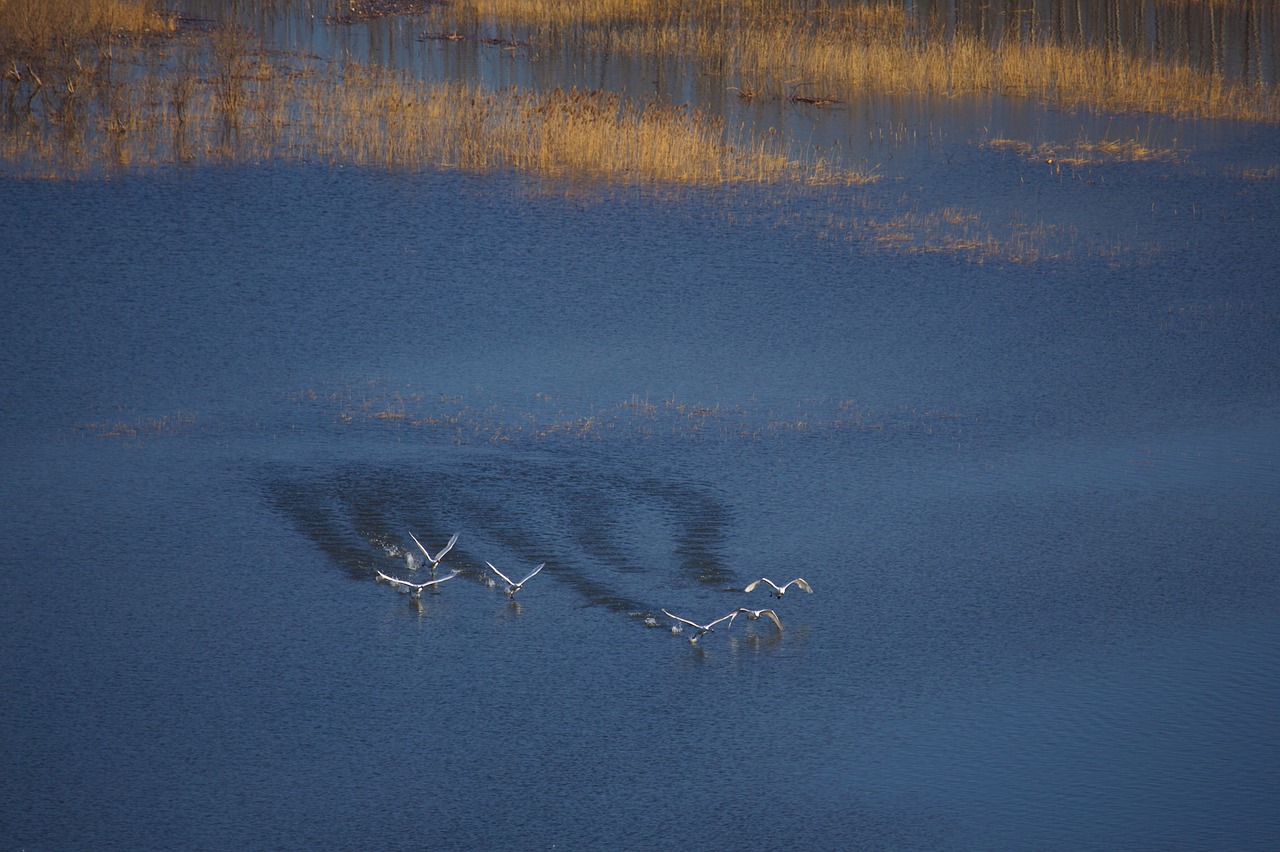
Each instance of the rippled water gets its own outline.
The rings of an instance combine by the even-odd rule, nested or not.
[[[842,199],[826,192],[553,190],[508,176],[410,175],[305,166],[209,167],[70,184],[0,179],[0,489],[6,508],[0,521],[0,839],[13,848],[636,848],[663,845],[821,849],[1272,849],[1280,839],[1280,529],[1280,258],[1273,244],[1280,192],[1239,165],[1274,159],[1274,129],[1184,123],[1172,129],[1196,140],[1188,160],[1049,171],[965,142],[986,107],[962,104],[865,194],[871,210],[958,199],[978,210],[1014,210],[1073,229],[1062,254],[1032,263],[896,250],[857,229],[821,234]],[[431,549],[460,534],[444,566],[462,573],[415,603],[375,577],[403,575],[412,531]],[[785,628],[740,618],[691,645],[660,611],[708,621],[741,606],[774,606]],[[488,561],[515,577],[547,563],[512,602],[486,582]],[[812,583],[777,600],[739,590],[759,576]],[[1050,128],[1070,119],[1038,109],[1003,118]]]
[[[137,846],[588,847],[676,842],[832,848],[1269,848],[1277,836],[1277,450],[1275,261],[1215,230],[1196,250],[1138,264],[975,265],[815,243],[769,223],[731,220],[717,196],[670,203],[632,195],[601,204],[541,195],[492,179],[252,167],[88,184],[5,184],[4,533],[5,839],[32,848]],[[774,603],[786,630],[742,619],[690,646],[659,610],[702,620],[770,599],[734,591],[760,575],[813,583]],[[403,571],[410,530],[432,549],[461,534],[445,565],[463,572],[417,607],[373,576]],[[548,565],[512,602],[484,582],[486,560],[513,574]]]

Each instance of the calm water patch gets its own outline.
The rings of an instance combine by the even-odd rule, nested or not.
[[[1277,331],[1276,261],[1253,219],[1157,218],[1164,253],[1023,265],[891,252],[817,238],[746,194],[555,196],[506,179],[246,166],[79,184],[3,182],[3,374],[0,668],[6,694],[2,835],[16,847],[641,847],[663,837],[718,848],[748,843],[809,848],[1271,847],[1280,834],[1274,714],[1277,654]],[[415,607],[373,573],[402,572],[411,530],[432,547],[461,534],[445,566],[463,572]],[[742,605],[776,607],[785,629],[743,619],[691,646],[658,611],[709,620]],[[485,560],[513,571],[549,563],[513,603],[485,582]],[[779,601],[735,591],[760,575],[814,584]],[[1231,202],[1274,222],[1274,192],[1254,187]],[[1164,191],[1204,205],[1211,181],[1194,175]]]

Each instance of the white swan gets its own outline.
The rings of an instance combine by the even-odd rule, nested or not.
[[[514,598],[515,594],[531,579],[542,570],[546,563],[539,564],[531,573],[518,582],[514,582],[511,580],[491,563],[487,562],[485,563],[500,577],[505,581],[508,587],[506,591],[508,597]]]
[[[458,534],[454,534],[446,545],[441,549],[437,555],[433,557],[429,552],[416,538],[411,531],[410,536],[421,550],[431,564],[430,573],[434,574],[445,555],[452,549],[458,538]],[[416,570],[416,566],[411,564],[409,569]]]
[[[737,610],[722,617],[706,624],[699,624],[690,620],[677,616],[663,609],[661,611],[669,617],[677,621],[690,626],[696,629],[697,633],[689,639],[690,644],[696,644],[699,639],[708,632],[712,632],[715,625],[729,619],[731,626],[733,618],[738,614]]]
[[[760,619],[762,615],[768,617],[775,624],[780,632],[783,628],[781,622],[775,611],[771,609],[765,609],[753,610],[746,608],[739,608],[733,615],[745,614],[748,620],[756,620]],[[731,620],[730,626],[733,624]]]
[[[411,590],[412,597],[416,599],[420,598],[422,590],[454,578],[461,572],[455,571],[449,575],[418,584],[413,583],[390,576],[378,570],[377,573],[380,579],[387,581],[396,587],[402,586]]]
[[[768,578],[762,578],[754,581],[745,587],[744,592],[751,592],[761,581],[767,584],[774,590],[770,593],[777,598],[783,597],[787,588],[794,584],[808,593],[812,593],[812,589],[808,583],[802,578],[797,578],[787,583],[780,587]]]

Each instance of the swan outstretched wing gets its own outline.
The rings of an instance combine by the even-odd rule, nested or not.
[[[664,609],[660,610],[670,618],[698,629],[703,629],[703,626],[684,618],[672,614]]]
[[[519,586],[522,586],[526,583],[542,570],[546,563],[542,563],[537,566],[530,574],[520,581]]]
[[[409,532],[410,537],[411,537],[429,561],[434,561],[431,556],[431,555],[427,550],[416,537],[412,532]]]
[[[748,593],[752,591],[757,587],[761,580],[757,579],[749,584],[744,588],[744,592]]]
[[[424,587],[438,584],[452,579],[457,576],[460,572],[456,570],[449,575],[432,580],[422,584]]]
[[[510,586],[514,587],[516,584],[511,581],[507,576],[489,562],[486,561],[486,565],[489,567]]]
[[[705,629],[709,630],[718,624],[729,619],[731,627],[732,621],[738,613],[738,610],[734,610],[734,611],[715,620],[705,625]]]
[[[440,560],[444,559],[444,555],[453,549],[453,545],[458,544],[458,533],[454,531],[452,539],[449,539],[449,544],[445,545],[440,549],[440,553],[434,555],[426,554],[426,558],[431,559],[431,564],[436,565],[440,564]]]
[[[438,564],[457,542],[458,534],[454,534],[446,545],[439,551],[438,555],[434,556],[425,548],[412,532],[408,533],[430,562],[434,564]]]
[[[412,587],[415,585],[388,575],[378,570],[376,572],[380,578],[390,583],[394,586],[407,586]]]
[[[775,611],[770,609],[752,610],[748,608],[739,608],[734,615],[745,613],[750,620],[757,620],[763,616],[768,617],[777,627],[780,632],[783,628],[780,620]]]
[[[802,578],[797,578],[786,585],[794,584],[808,593],[812,593],[812,589],[808,582],[807,582]]]

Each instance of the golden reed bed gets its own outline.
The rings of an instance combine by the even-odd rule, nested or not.
[[[175,18],[148,0],[0,0],[0,52],[5,118],[0,153],[20,171],[47,175],[84,173],[112,163],[131,165],[208,159],[301,157],[401,167],[511,168],[549,175],[692,184],[759,182],[861,183],[874,176],[844,167],[773,134],[751,135],[696,107],[656,102],[638,103],[607,92],[490,90],[474,84],[428,84],[371,67],[321,63],[259,52],[244,33],[224,29],[204,39],[163,37],[175,30]],[[962,34],[946,40],[926,38],[897,4],[795,3],[776,0],[461,0],[431,7],[439,31],[464,32],[500,25],[514,28],[540,51],[603,47],[640,56],[690,56],[721,74],[743,96],[796,97],[798,79],[814,101],[849,99],[866,92],[949,96],[994,93],[1098,110],[1274,122],[1280,120],[1280,96],[1274,86],[1245,85],[1186,66],[1139,60],[1115,50],[1004,41],[994,47]]]
[[[793,92],[797,81],[823,99],[846,99],[865,93],[954,96],[991,93],[1107,112],[1143,112],[1182,117],[1280,122],[1280,91],[1276,86],[1255,85],[1200,71],[1183,62],[1161,62],[1134,56],[1121,49],[1056,44],[1043,40],[1003,39],[996,44],[961,31],[942,38],[928,32],[896,3],[794,2],[783,0],[566,0],[463,0],[437,8],[439,27],[465,30],[477,22],[522,27],[542,50],[566,48],[571,42],[635,54],[695,56],[707,68],[729,77],[739,91],[779,98]]]
[[[495,90],[468,83],[429,84],[369,65],[323,62],[260,52],[245,33],[224,28],[201,40],[156,38],[156,33],[173,31],[173,21],[148,3],[119,0],[61,0],[73,15],[32,0],[0,0],[0,55],[7,70],[3,92],[5,118],[0,153],[20,172],[48,176],[86,174],[108,165],[141,165],[200,160],[296,158],[398,167],[451,167],[477,171],[508,168],[555,176],[583,176],[617,181],[710,184],[752,181],[860,182],[872,177],[838,169],[820,156],[796,157],[776,134],[758,138],[725,127],[723,119],[690,106],[628,100],[608,92]]]

